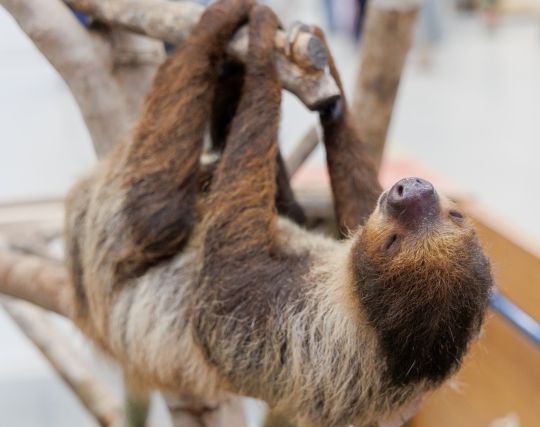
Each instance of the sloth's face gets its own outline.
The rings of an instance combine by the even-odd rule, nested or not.
[[[395,263],[403,253],[408,261],[412,257],[432,258],[441,254],[445,260],[454,256],[449,252],[461,250],[462,244],[474,237],[475,232],[471,224],[457,206],[447,198],[438,194],[431,183],[419,178],[404,178],[389,189],[381,194],[377,203],[377,207],[367,223],[364,231],[368,239],[373,250],[390,263]]]
[[[490,265],[477,239],[473,226],[455,204],[437,193],[430,183],[418,178],[407,178],[401,180],[380,196],[376,209],[368,220],[353,246],[352,260],[359,296],[370,323],[380,335],[381,346],[387,357],[392,382],[407,383],[425,379],[436,382],[444,379],[458,366],[470,340],[478,332],[492,284]]]

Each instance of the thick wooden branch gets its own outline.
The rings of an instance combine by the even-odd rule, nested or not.
[[[70,318],[72,317],[73,301],[73,287],[65,267],[58,263],[30,255],[19,254],[4,247],[0,252],[0,293],[27,301],[46,309]]]
[[[360,134],[376,164],[379,165],[382,157],[403,67],[410,47],[417,16],[423,0],[375,0],[369,3],[362,41],[362,63],[357,78],[356,88],[353,103],[353,110]]]
[[[116,425],[122,414],[122,407],[119,400],[106,385],[98,381],[90,370],[82,361],[79,354],[71,346],[68,339],[51,321],[45,311],[27,303],[19,301],[8,301],[1,299],[1,305],[24,333],[36,346],[63,380],[73,391],[85,407],[95,418],[102,427],[110,427]]]
[[[8,10],[20,26],[60,74],[69,87],[80,108],[98,154],[106,152],[116,143],[117,139],[127,132],[131,123],[123,94],[111,74],[112,59],[108,47],[84,28],[65,4],[59,0],[0,0],[0,4]]]
[[[205,8],[191,1],[173,2],[166,0],[67,0],[66,2],[75,8],[89,14],[98,20],[123,27],[133,31],[173,43],[180,43],[187,38],[203,12]],[[280,78],[285,89],[297,95],[308,108],[314,109],[339,94],[337,86],[328,71],[326,58],[321,40],[311,33],[299,32],[289,44],[286,32],[278,31],[276,38],[276,62]],[[247,27],[239,30],[229,45],[228,52],[234,58],[245,61],[247,53],[248,41]]]

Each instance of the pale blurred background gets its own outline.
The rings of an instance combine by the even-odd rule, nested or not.
[[[432,169],[492,211],[536,239],[540,237],[540,0],[474,2],[451,0],[427,0],[418,27],[414,45],[407,61],[389,134],[386,155],[411,157]],[[0,203],[33,199],[61,198],[72,183],[95,163],[89,137],[75,104],[62,80],[4,10],[0,8]],[[35,349],[22,336],[4,314],[0,311],[0,426],[95,426],[93,422]],[[351,94],[360,56],[361,42],[355,33],[354,0],[275,0],[267,2],[273,6],[286,24],[296,20],[318,24],[329,32],[329,40],[347,89]],[[284,98],[281,141],[285,153],[317,119],[287,93]],[[108,382],[118,385],[117,376],[105,360],[96,361]],[[309,161],[323,163],[324,157],[320,149]],[[334,22],[328,20],[327,6],[333,2]],[[74,332],[73,339],[83,347],[89,346]],[[163,418],[163,413],[157,409],[157,418]]]

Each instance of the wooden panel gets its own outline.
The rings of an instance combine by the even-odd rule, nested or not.
[[[497,315],[490,314],[483,337],[474,345],[464,365],[453,382],[457,383],[457,390],[449,383],[428,398],[420,411],[407,426],[413,427],[488,427],[492,421],[512,413],[519,417],[521,427],[540,427],[540,350],[536,348]]]
[[[520,230],[496,217],[477,205],[471,204],[464,204],[464,208],[475,221],[480,238],[492,261],[498,288],[515,303],[540,322],[540,245]]]

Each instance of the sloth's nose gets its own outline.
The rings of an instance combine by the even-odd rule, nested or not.
[[[433,218],[439,214],[439,202],[437,194],[432,184],[425,180],[414,177],[401,179],[389,190],[387,198],[387,213],[392,217],[404,225],[412,226]]]

